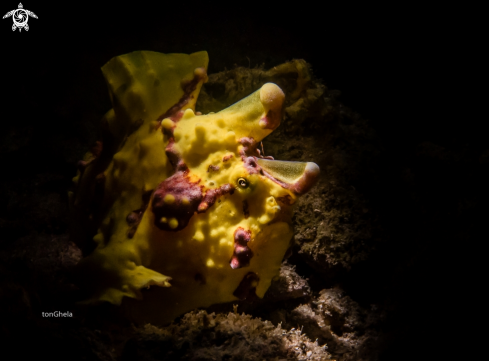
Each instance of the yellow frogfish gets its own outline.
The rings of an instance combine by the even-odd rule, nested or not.
[[[80,162],[78,175],[74,179],[75,188],[70,197],[74,236],[80,240],[93,238],[95,246],[76,268],[89,303],[105,301],[122,306],[129,317],[137,322],[164,324],[190,310],[254,296],[263,297],[280,268],[284,256],[291,243],[293,232],[291,225],[292,207],[298,196],[309,190],[318,178],[319,169],[316,163],[281,161],[263,155],[258,146],[264,137],[278,127],[283,116],[284,93],[276,84],[267,83],[247,97],[220,112],[203,115],[195,111],[196,98],[207,77],[208,54],[204,51],[191,54],[165,54],[148,51],[138,51],[113,58],[102,67],[113,107],[103,118],[102,138]]]

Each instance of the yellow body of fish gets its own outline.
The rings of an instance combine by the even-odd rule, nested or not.
[[[181,54],[164,54],[147,51],[139,51],[113,58],[102,69],[107,82],[113,106],[103,119],[103,138],[80,164],[80,172],[74,180],[76,188],[71,197],[75,237],[93,237],[97,247],[78,264],[78,272],[89,295],[88,302],[106,301],[124,306],[132,319],[144,322],[167,323],[179,315],[194,308],[246,298],[252,293],[262,298],[276,274],[293,235],[291,224],[291,207],[298,196],[311,188],[320,170],[314,163],[276,161],[263,157],[256,148],[260,141],[279,126],[283,111],[284,93],[276,84],[268,83],[247,97],[222,111],[205,115],[195,114],[195,102],[202,84],[206,81],[207,53]]]

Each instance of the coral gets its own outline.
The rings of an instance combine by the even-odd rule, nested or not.
[[[275,278],[266,296],[267,301],[273,300],[274,301],[308,297],[311,295],[311,291],[308,282],[297,274],[295,270],[295,266],[293,266],[284,261],[281,267],[279,276]]]
[[[266,321],[235,312],[217,315],[203,311],[187,313],[180,323],[161,328],[150,325],[138,329],[137,337],[127,342],[123,355],[123,359],[132,360],[176,359],[183,360],[228,360],[232,361],[245,360],[329,360],[330,356],[325,346],[319,346],[317,341],[313,342],[299,330],[293,329],[287,331]]]
[[[108,85],[113,107],[104,118],[103,137],[79,164],[80,172],[75,178],[76,192],[70,195],[75,226],[74,232],[80,235],[78,242],[83,246],[85,238],[93,236],[97,248],[78,267],[79,280],[90,293],[89,302],[107,301],[114,304],[120,304],[132,320],[164,324],[191,309],[255,296],[262,297],[279,271],[280,265],[293,235],[291,226],[292,206],[298,197],[308,191],[318,178],[319,168],[315,163],[278,161],[263,155],[258,148],[260,141],[279,126],[283,115],[284,93],[276,84],[267,83],[247,97],[219,112],[205,115],[195,111],[195,104],[200,87],[206,81],[207,53],[181,54],[162,54],[151,52],[135,52],[111,59],[102,69]],[[299,80],[296,85],[300,89],[303,85]]]
[[[323,289],[312,303],[300,305],[290,312],[286,312],[282,310],[275,310],[270,316],[274,323],[279,323],[286,328],[302,325],[304,333],[311,338],[328,345],[328,351],[340,361],[370,359],[376,359],[380,350],[379,343],[381,336],[376,327],[384,316],[375,309],[367,310],[363,308],[339,289]]]

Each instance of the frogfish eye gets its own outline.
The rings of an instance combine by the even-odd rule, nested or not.
[[[248,181],[244,178],[239,178],[237,182],[238,186],[241,188],[247,188],[249,185]]]

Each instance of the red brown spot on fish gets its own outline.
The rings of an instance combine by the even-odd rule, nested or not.
[[[248,243],[251,239],[251,231],[243,229],[242,227],[238,227],[234,233],[234,251],[230,263],[231,268],[236,269],[248,266],[253,255],[252,250],[248,247]]]
[[[192,183],[186,173],[181,171],[168,178],[160,184],[154,193],[152,205],[152,210],[155,216],[154,223],[159,229],[170,231],[178,231],[186,227],[190,219],[197,210],[202,199],[202,194],[201,187],[196,183]]]
[[[272,130],[276,129],[279,125],[281,121],[282,116],[281,111],[278,111],[270,109],[266,115],[266,116],[262,118],[261,117],[260,124],[263,124],[262,128],[265,129],[272,129]]]
[[[276,200],[280,203],[281,203],[285,205],[289,205],[289,206],[293,204],[293,203],[292,199],[290,195],[284,195],[286,196],[276,197]]]
[[[222,160],[224,162],[226,162],[230,159],[234,157],[234,156],[233,154],[229,154],[225,156],[224,156]]]
[[[205,68],[198,68],[199,71],[195,71],[193,79],[189,81],[182,82],[181,86],[184,93],[181,97],[178,102],[171,107],[164,113],[157,118],[157,120],[160,124],[163,119],[168,118],[172,119],[172,121],[176,122],[180,120],[183,114],[181,110],[193,97],[192,93],[194,92],[200,82],[206,78],[207,74]],[[179,116],[176,114],[181,113]]]
[[[197,211],[198,213],[202,213],[212,206],[219,197],[225,194],[233,194],[234,192],[234,188],[232,185],[228,183],[216,189],[208,189],[204,197],[204,198],[199,206]]]
[[[207,172],[214,172],[219,171],[220,167],[215,165],[209,165]]]
[[[184,172],[188,171],[188,169],[186,165],[183,161],[180,155],[177,151],[175,147],[175,145],[173,137],[171,138],[170,138],[169,142],[165,150],[166,155],[171,165],[172,165],[176,172]]]

